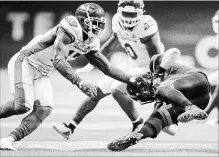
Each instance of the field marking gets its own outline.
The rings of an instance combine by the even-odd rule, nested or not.
[[[77,128],[81,129],[96,130],[101,130],[118,129],[130,129],[132,127],[131,123],[127,122],[101,122],[97,123],[84,123],[80,124]],[[1,128],[14,128],[21,122],[9,122],[11,123],[5,122],[1,122],[0,125]],[[52,124],[50,123],[43,123],[38,127],[41,128],[52,128]]]
[[[87,149],[98,149],[102,148],[103,149],[107,149],[107,144],[110,142],[106,141],[85,141],[65,142],[51,142],[47,141],[45,142],[21,142],[15,143],[15,146],[19,148],[25,147],[23,148],[28,149],[48,149],[67,150]],[[203,143],[199,142],[194,143],[187,141],[189,142],[176,142],[178,141],[172,142],[151,142],[141,141],[139,144],[132,147],[130,148],[143,148],[148,149],[152,148],[161,149],[166,149],[166,151],[174,149],[187,149],[191,150],[195,149],[199,149],[203,151],[206,150],[213,151],[218,153],[218,143],[216,142],[212,143],[207,142]]]

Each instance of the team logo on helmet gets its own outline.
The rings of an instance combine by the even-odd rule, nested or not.
[[[96,37],[100,38],[102,34],[103,30],[104,31],[106,19],[105,18],[105,13],[102,7],[101,8],[98,4],[92,3],[86,3],[84,4],[83,4],[77,9],[75,14],[78,20],[82,27],[84,32],[87,33],[89,38],[92,39],[96,38]]]
[[[86,11],[89,15],[90,14],[96,11],[96,8],[94,6],[90,5],[88,5],[86,9]]]

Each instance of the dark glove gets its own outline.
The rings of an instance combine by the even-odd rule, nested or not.
[[[77,87],[84,93],[88,96],[94,98],[96,95],[97,97],[97,91],[96,87],[92,84],[88,83],[83,82],[85,81],[81,81],[78,83],[76,83]]]

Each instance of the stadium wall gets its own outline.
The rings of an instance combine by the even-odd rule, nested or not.
[[[218,7],[218,2],[214,1],[182,1],[178,2],[174,1],[145,1],[146,14],[150,14],[157,20],[159,27],[161,39],[165,45],[166,49],[173,47],[179,48],[182,52],[182,56],[181,60],[185,63],[191,65],[201,68],[210,72],[218,68],[218,52],[215,47],[216,47],[215,39],[216,37],[212,29],[211,19]],[[78,1],[45,1],[47,2],[39,1],[25,1],[20,2],[12,1],[0,2],[0,17],[1,21],[0,28],[0,56],[1,60],[0,64],[0,68],[5,68],[11,56],[21,49],[21,47],[28,43],[34,36],[45,32],[58,23],[65,16],[69,14],[73,14],[77,7],[84,2]],[[102,43],[108,38],[111,32],[111,17],[116,13],[117,7],[117,1],[95,1],[104,8],[107,13],[107,27]],[[81,66],[87,63],[83,56],[72,63],[72,66]],[[124,51],[121,47],[118,51]]]

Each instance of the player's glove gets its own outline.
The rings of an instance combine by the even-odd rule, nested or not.
[[[163,80],[164,78],[164,74],[163,73],[161,74],[155,73],[153,77],[153,85],[155,88],[158,87]]]
[[[94,98],[96,95],[97,97],[97,91],[96,87],[92,84],[90,83],[86,83],[82,80],[79,82],[75,83],[80,90],[88,96]]]

